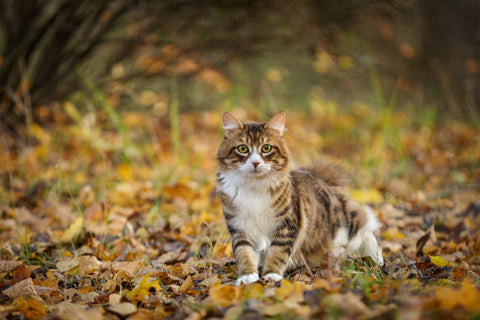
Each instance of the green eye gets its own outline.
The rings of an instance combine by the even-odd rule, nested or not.
[[[266,144],[261,147],[261,151],[264,153],[268,153],[272,150],[272,146],[268,144]]]
[[[249,150],[247,146],[245,145],[239,145],[237,148],[238,151],[243,154],[247,153]]]

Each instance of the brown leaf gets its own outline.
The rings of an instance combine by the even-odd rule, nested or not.
[[[83,277],[96,272],[100,271],[101,267],[101,264],[98,259],[94,256],[81,256],[79,259],[79,275]]]
[[[7,289],[3,290],[3,292],[2,293],[6,295],[12,299],[15,299],[19,297],[22,297],[37,296],[37,293],[34,288],[33,282],[31,278],[27,278],[27,279],[21,281],[12,286]]]
[[[85,208],[91,204],[95,199],[95,195],[91,186],[90,185],[86,185],[82,187],[79,192],[78,199],[83,206]]]
[[[17,217],[20,222],[36,232],[43,232],[49,227],[51,220],[50,218],[40,218],[36,215],[32,214],[29,210],[24,207],[23,207],[16,209],[16,213]]]
[[[184,293],[193,286],[193,281],[191,276],[189,275],[186,280],[185,280],[181,286],[178,291],[178,293]]]
[[[26,279],[30,277],[31,272],[29,268],[23,264],[15,270],[13,278],[10,283],[10,285],[12,285]]]
[[[104,203],[100,202],[92,202],[85,210],[84,215],[85,223],[98,223],[105,224],[107,221],[107,217],[106,206]]]
[[[105,312],[103,308],[93,308],[86,306],[72,303],[65,301],[63,301],[55,306],[54,305],[53,311],[50,315],[52,319],[72,319],[72,314],[76,320],[101,320],[105,319]]]
[[[24,299],[20,296],[16,301],[18,308],[27,319],[32,319],[34,320],[39,319],[46,314],[45,304],[42,299],[37,299],[33,297],[28,297]]]
[[[364,317],[368,318],[369,310],[367,306],[363,303],[359,297],[351,292],[347,292],[346,294],[335,293],[327,296],[323,299],[323,303],[327,306],[338,312],[340,318],[346,318],[353,319],[357,318]]]
[[[79,266],[79,260],[77,259],[70,259],[68,260],[62,260],[58,262],[57,261],[56,267],[59,271],[63,273],[73,269]]]
[[[16,261],[0,260],[0,272],[2,273],[6,273],[10,272],[14,270],[23,264],[22,262]]]
[[[127,262],[123,261],[115,262],[112,264],[112,268],[115,272],[124,271],[127,276],[131,277],[142,268],[143,264],[143,261],[138,260],[136,261],[129,261]]]
[[[426,243],[430,238],[430,232],[427,232],[427,233],[417,240],[416,247],[416,257],[423,255],[423,249]]]
[[[124,318],[138,311],[137,310],[136,306],[134,304],[127,302],[121,302],[123,303],[114,304],[106,307],[105,309],[110,312],[114,313],[123,318]]]

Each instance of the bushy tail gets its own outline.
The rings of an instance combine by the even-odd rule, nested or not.
[[[309,171],[319,178],[325,181],[328,185],[333,186],[341,186],[347,184],[350,179],[349,179],[347,175],[342,169],[340,165],[334,164],[327,162],[321,161],[317,161],[307,167],[302,169]]]

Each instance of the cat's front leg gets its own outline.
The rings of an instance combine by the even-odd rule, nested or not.
[[[259,280],[258,269],[259,258],[258,254],[255,250],[252,242],[249,238],[246,233],[236,231],[232,236],[232,246],[237,265],[239,277],[236,282],[237,287],[242,284],[249,284],[255,282]]]
[[[278,230],[270,245],[266,255],[264,267],[263,278],[267,281],[272,281],[276,282],[282,279],[283,275],[287,268],[288,262],[290,261],[298,231],[290,222],[287,227],[282,228]]]
[[[291,247],[287,245],[277,245],[277,241],[273,241],[272,244],[267,253],[263,275],[263,279],[267,281],[271,281],[276,282],[281,280],[286,269],[288,260],[290,259]]]
[[[291,214],[291,208],[289,205],[282,213],[284,217],[277,226],[265,258],[263,277],[266,281],[278,281],[282,279],[288,263],[292,255],[296,240],[298,236],[298,217]]]

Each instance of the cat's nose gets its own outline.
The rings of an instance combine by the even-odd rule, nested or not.
[[[257,166],[261,163],[258,161],[253,161],[251,162],[254,167],[257,168]]]

